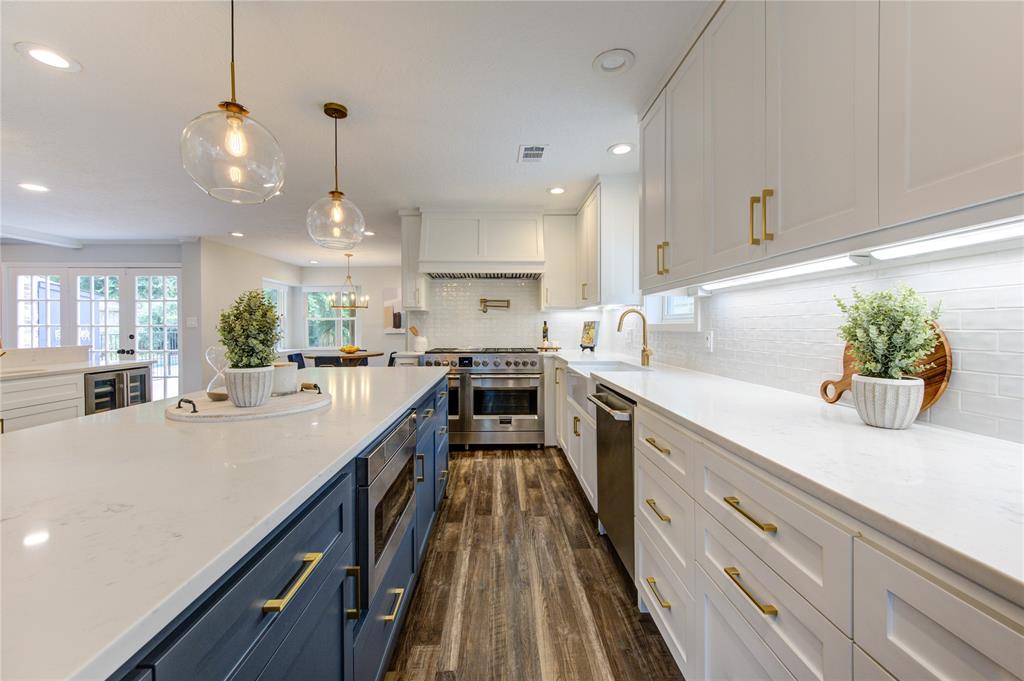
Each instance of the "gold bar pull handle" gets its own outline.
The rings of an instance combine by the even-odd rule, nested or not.
[[[722,499],[739,513],[762,531],[766,533],[775,533],[778,529],[776,525],[772,523],[764,523],[758,520],[749,513],[745,509],[741,508],[741,502],[736,496],[727,496]]]
[[[749,600],[759,609],[762,614],[774,616],[778,614],[778,609],[772,604],[761,604],[740,581],[740,571],[735,567],[725,567],[724,572]]]
[[[360,582],[361,576],[361,568],[357,565],[346,567],[346,576],[355,576],[355,584],[356,604],[355,608],[346,609],[345,614],[347,619],[358,619],[362,610],[361,599],[361,586]]]
[[[661,521],[668,523],[672,522],[671,521],[671,516],[663,514],[657,506],[655,499],[651,498],[648,498],[645,500],[647,505],[651,508]]]
[[[774,239],[774,234],[768,231],[767,206],[768,197],[774,197],[774,191],[770,188],[766,188],[762,190],[761,203],[762,225],[762,238],[769,241]]]
[[[658,274],[664,275],[669,273],[669,269],[666,263],[666,254],[669,242],[665,241],[660,244],[660,251],[659,270]]]
[[[581,296],[582,300],[587,300],[586,289],[587,284],[584,282],[585,283],[581,283]]]
[[[663,269],[662,261],[663,253],[663,244],[659,242],[656,246],[656,274],[660,275],[664,274]]]
[[[579,428],[580,418],[577,416],[573,416],[573,432],[575,436],[580,437],[581,435]]]
[[[382,620],[386,622],[391,622],[396,620],[398,612],[400,609],[402,601],[404,596],[405,590],[404,588],[396,588],[392,593],[396,594],[397,598],[393,610],[390,615],[382,616]]]
[[[669,448],[659,445],[657,441],[653,436],[645,437],[645,442],[646,442],[662,454],[667,456],[671,455],[671,451]]]
[[[273,612],[281,612],[293,598],[311,574],[323,557],[323,553],[318,552],[304,554],[302,561],[306,566],[302,572],[282,598],[266,600],[262,608],[264,613]]]
[[[671,609],[671,603],[664,599],[657,587],[655,578],[647,576],[646,581],[658,601],[660,606],[665,609]]]
[[[751,196],[749,200],[749,235],[750,245],[759,245],[761,242],[759,238],[755,237],[754,227],[755,215],[755,206],[761,202],[761,196]]]
[[[421,463],[422,465],[421,469],[423,473],[416,475],[416,482],[421,482],[425,481],[425,454],[417,453],[416,456],[417,461]]]
[[[554,380],[555,384],[558,385],[560,384],[559,375],[559,373],[558,373],[561,369],[561,367],[555,367]]]

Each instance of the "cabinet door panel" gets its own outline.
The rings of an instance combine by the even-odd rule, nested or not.
[[[598,511],[597,481],[596,427],[590,421],[582,419],[579,428],[581,433],[580,442],[580,481],[594,511]]]
[[[763,256],[763,246],[751,245],[749,235],[749,198],[764,188],[765,150],[765,52],[765,2],[732,2],[724,5],[704,33],[705,153],[705,220],[706,224],[705,269],[712,270],[742,263]],[[760,215],[756,212],[755,233],[760,233]]]
[[[880,18],[880,216],[882,225],[894,224],[1024,191],[1024,17],[1024,2],[903,2],[882,2]]]
[[[703,257],[705,224],[704,215],[704,44],[698,42],[668,87],[668,219],[666,223],[666,245],[663,260],[665,281],[675,281],[700,273]]]
[[[414,534],[416,538],[416,566],[420,564],[425,551],[434,514],[435,507],[435,448],[436,429],[432,426],[419,431],[417,439],[415,470],[416,480],[415,492],[416,518]]]
[[[768,254],[785,252],[869,231],[877,227],[878,83],[878,3],[844,0],[833,2],[772,2],[767,5],[766,44],[766,70],[767,184],[775,194],[767,199],[767,224],[775,239],[766,241]]]
[[[641,192],[640,205],[640,287],[644,289],[656,286],[664,280],[660,270],[660,249],[666,234],[666,109],[664,96],[661,96],[641,124],[640,139]]]
[[[576,304],[576,288],[577,274],[576,261],[577,257],[576,246],[576,217],[571,215],[544,215],[543,220],[545,261],[542,281],[541,302],[542,309],[563,308],[574,308]]]

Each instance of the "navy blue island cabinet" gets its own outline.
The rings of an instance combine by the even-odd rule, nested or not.
[[[435,515],[443,499],[448,476],[447,385],[447,378],[435,385],[416,406],[389,428],[163,631],[111,677],[111,681],[249,681],[381,681],[387,668],[415,588]],[[393,458],[397,473],[384,493],[367,497],[367,482],[358,465],[376,453],[385,470]],[[368,555],[367,563],[387,556],[387,565],[361,564],[360,555]],[[402,450],[416,453],[403,465]],[[378,504],[372,509],[363,504],[366,497]]]

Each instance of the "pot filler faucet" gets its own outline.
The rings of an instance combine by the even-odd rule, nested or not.
[[[624,320],[629,314],[634,313],[638,315],[642,321],[642,340],[641,363],[642,367],[648,367],[650,363],[651,352],[648,345],[648,329],[646,316],[638,309],[632,308],[624,311],[620,317],[618,323],[617,331],[622,333]]]

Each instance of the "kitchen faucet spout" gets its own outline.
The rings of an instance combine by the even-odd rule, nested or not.
[[[642,340],[641,363],[642,367],[649,367],[651,354],[648,343],[648,326],[647,319],[643,312],[635,308],[631,308],[624,311],[621,315],[618,321],[617,331],[621,333],[623,329],[624,320],[629,314],[634,313],[640,317],[642,322]]]

